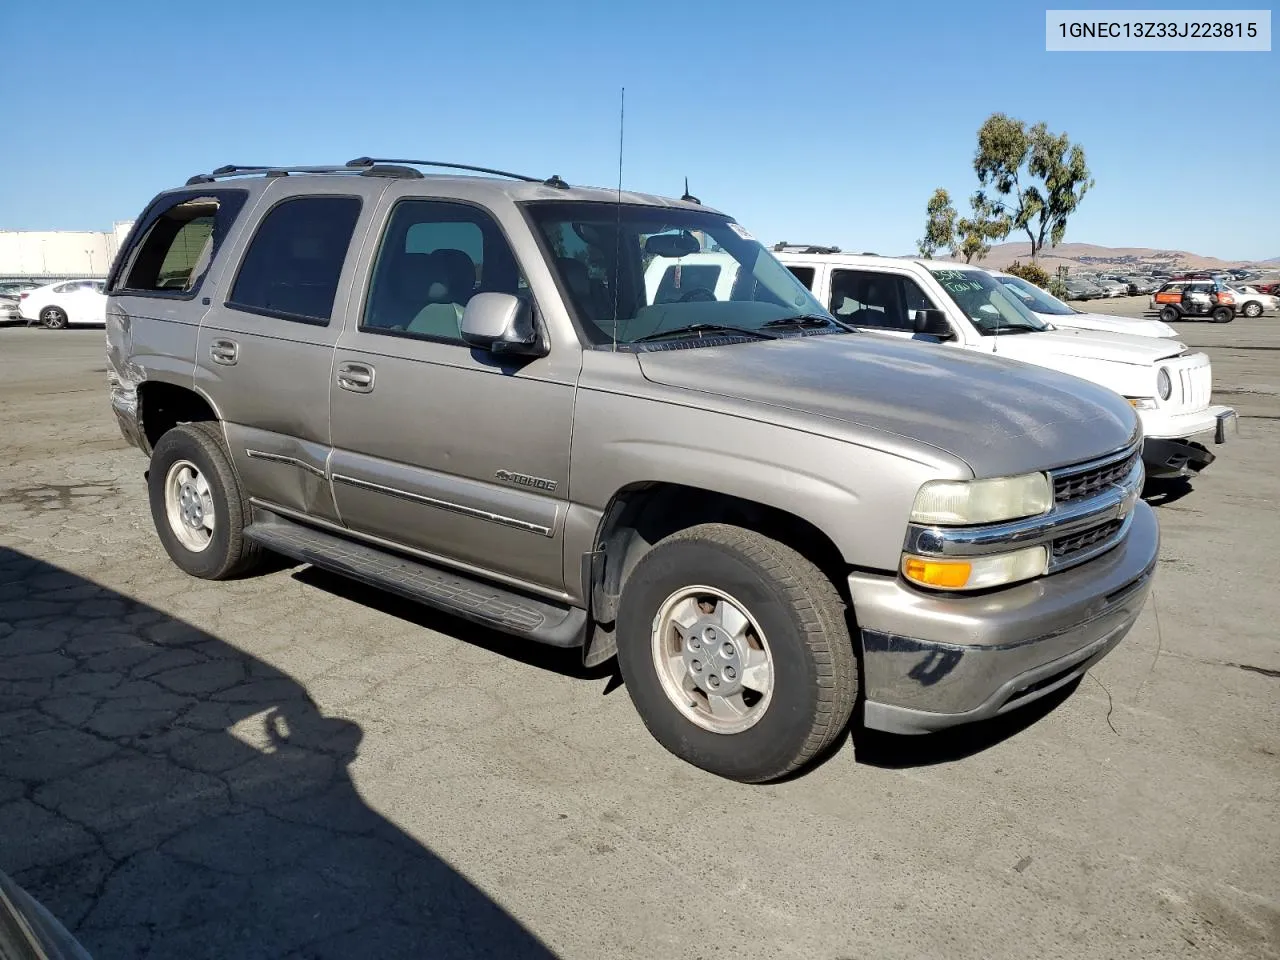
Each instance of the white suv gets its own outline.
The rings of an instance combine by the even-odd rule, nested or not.
[[[950,347],[996,354],[1061,371],[1106,387],[1124,396],[1140,414],[1145,438],[1143,456],[1148,476],[1166,478],[1196,474],[1215,459],[1206,442],[1221,444],[1236,431],[1236,412],[1228,406],[1211,405],[1212,375],[1208,355],[1191,352],[1178,340],[1080,329],[1059,329],[1032,312],[985,269],[961,263],[834,253],[793,253],[782,247],[774,254],[844,323],[882,335],[945,344]]]

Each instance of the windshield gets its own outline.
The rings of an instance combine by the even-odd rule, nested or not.
[[[1009,275],[998,278],[1008,291],[1021,301],[1030,310],[1039,314],[1065,316],[1077,313],[1072,308],[1036,285],[1022,278]]]
[[[932,273],[950,297],[972,322],[982,335],[992,335],[997,333],[1046,331],[1052,328],[1028,309],[1019,298],[1006,290],[1003,284],[984,271],[973,269],[933,269]]]
[[[594,344],[615,343],[629,344],[661,338],[666,332],[693,337],[715,332],[715,327],[733,327],[748,333],[761,330],[774,336],[844,331],[809,291],[754,238],[723,215],[700,211],[622,204],[573,202],[528,204],[527,208],[551,254],[551,262],[587,338]],[[776,324],[780,321],[803,316],[815,318],[811,326]]]

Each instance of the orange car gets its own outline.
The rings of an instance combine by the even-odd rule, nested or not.
[[[1167,323],[1194,317],[1207,317],[1211,322],[1226,323],[1235,318],[1235,296],[1224,284],[1213,278],[1172,281],[1163,285],[1152,297],[1152,308],[1158,310],[1160,319]]]

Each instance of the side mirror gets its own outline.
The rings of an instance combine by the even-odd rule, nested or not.
[[[498,354],[510,355],[543,356],[548,352],[536,329],[530,304],[511,294],[488,292],[474,295],[465,307],[461,323],[461,337],[468,345]]]
[[[915,333],[937,337],[941,340],[953,340],[954,334],[944,311],[937,309],[920,309],[915,311],[914,327]]]

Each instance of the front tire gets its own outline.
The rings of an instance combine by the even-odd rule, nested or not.
[[[1160,312],[1159,316],[1160,320],[1166,323],[1172,323],[1178,321],[1181,317],[1180,311],[1172,306],[1165,306]]]
[[[721,524],[702,524],[666,537],[641,559],[626,582],[617,619],[618,664],[634,705],[652,736],[677,757],[718,775],[750,784],[773,780],[797,770],[827,748],[847,727],[857,693],[857,665],[842,600],[830,580],[811,562],[793,549],[756,532]]]
[[[65,311],[56,306],[46,306],[39,311],[39,318],[42,324],[48,329],[63,329],[67,327],[68,323],[68,316]]]
[[[1248,318],[1253,319],[1262,315],[1263,311],[1262,305],[1256,301],[1252,301],[1245,304],[1242,309],[1243,315]]]
[[[261,559],[261,548],[244,538],[243,533],[252,511],[238,483],[217,424],[204,422],[182,424],[164,433],[153,450],[148,480],[149,502],[158,535],[173,563],[190,575],[211,580],[227,579],[248,573]]]
[[[1232,321],[1234,317],[1234,312],[1231,307],[1222,306],[1214,308],[1210,315],[1210,321],[1214,323],[1228,323]]]

